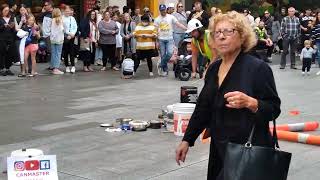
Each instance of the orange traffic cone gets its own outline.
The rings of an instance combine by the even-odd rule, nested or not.
[[[296,142],[307,144],[316,145],[320,145],[320,136],[317,136],[308,134],[292,132],[284,131],[277,131],[277,135],[279,140],[283,140],[287,141]],[[272,131],[271,129],[271,133],[273,133]]]
[[[319,123],[317,122],[306,122],[304,123],[289,124],[279,125],[276,126],[277,130],[288,131],[292,132],[305,131],[312,131],[316,130],[319,126]],[[273,128],[273,126],[270,126],[270,130],[274,129]]]

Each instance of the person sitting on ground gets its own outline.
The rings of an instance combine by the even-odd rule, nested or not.
[[[121,72],[122,70],[122,77],[120,78],[125,79],[131,79],[133,77],[134,73],[134,62],[132,58],[132,54],[131,53],[127,53],[125,56],[125,58],[122,63],[122,67]]]
[[[257,27],[254,29],[256,33],[258,40],[257,47],[256,45],[256,50],[267,50],[271,48],[273,49],[273,43],[271,39],[270,40],[268,33],[267,35],[267,30],[265,29],[265,25],[263,21],[260,21],[258,27]],[[269,57],[265,58],[264,57],[264,61],[271,63],[271,54],[269,55],[270,54],[266,55]]]

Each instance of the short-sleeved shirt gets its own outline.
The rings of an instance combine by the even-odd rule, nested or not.
[[[178,21],[173,15],[167,14],[167,15],[163,17],[161,15],[156,18],[154,23],[155,25],[158,29],[158,38],[161,40],[172,40],[173,38],[173,28],[174,24]]]

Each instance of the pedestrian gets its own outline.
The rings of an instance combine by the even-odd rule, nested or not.
[[[96,48],[95,59],[94,64],[97,65],[102,66],[103,64],[102,59],[103,53],[98,41],[100,36],[99,30],[98,29],[97,34],[96,41],[97,39]],[[99,12],[101,11],[96,10],[95,13],[96,11],[97,19],[97,24],[96,22],[97,26],[98,26],[98,25],[103,18],[102,15],[103,14]]]
[[[146,14],[149,16],[150,20],[150,22],[154,22],[154,19],[152,13],[149,8],[150,7],[144,7],[143,11],[145,15]]]
[[[140,8],[136,8],[134,12],[134,17],[133,15],[132,19],[136,24],[136,25],[140,23],[141,21],[141,15],[142,17]]]
[[[150,77],[154,76],[153,71],[153,66],[152,57],[154,57],[155,56],[156,46],[157,31],[155,27],[151,21],[150,23],[150,17],[146,14],[144,14],[141,18],[142,22],[138,24],[133,33],[133,34],[136,39],[137,43],[137,48],[136,46],[137,52],[137,57],[134,64],[134,72],[137,72],[137,68],[138,69],[140,64],[140,60],[147,59],[147,61],[149,72]]]
[[[272,37],[272,26],[274,19],[273,15],[272,17],[269,11],[267,9],[264,13],[264,15],[262,19],[260,20],[264,22],[264,25],[267,32],[267,35],[270,37]],[[267,55],[268,61],[271,61],[272,59],[272,55],[274,47],[273,43],[267,50]]]
[[[32,15],[28,15],[27,19],[27,23],[22,28],[22,30],[28,33],[28,37],[26,38],[24,54],[24,59],[23,70],[21,74],[23,76],[25,76],[27,72],[28,76],[29,77],[33,77],[39,74],[36,71],[36,55],[39,48],[38,43],[39,38],[40,40],[40,29],[38,25],[37,25],[35,21],[35,17]],[[31,74],[28,74],[29,70],[27,69],[29,68],[28,63],[29,56],[31,56],[31,64],[32,62]]]
[[[312,30],[312,36],[311,36],[314,41],[314,45],[315,43],[317,50],[317,54],[316,52],[317,56],[316,58],[318,61],[319,67],[320,69],[320,12],[318,12],[316,16],[316,20],[314,26]],[[316,73],[318,74],[316,75],[320,75],[320,71]]]
[[[53,6],[54,5],[52,1],[50,0],[49,1],[45,1],[41,13],[40,17],[43,19],[42,24],[42,35],[46,43],[47,50],[47,54],[51,54],[51,47],[50,42],[51,42],[50,38],[52,22],[52,18]],[[49,71],[53,70],[53,67],[49,67],[48,69]],[[51,55],[50,57],[52,57]]]
[[[312,23],[314,20],[314,18],[311,13],[312,13],[312,10],[309,8],[305,10],[305,12],[304,16],[300,18],[301,35],[301,39],[300,40],[301,44],[299,48],[299,52],[304,48],[304,44],[305,40],[310,40],[310,35],[312,27],[310,26],[310,22]]]
[[[210,17],[208,13],[204,10],[203,11],[202,3],[198,1],[194,3],[194,11],[192,11],[187,21],[189,22],[190,20],[194,18],[199,20],[206,29],[208,28],[209,23],[209,19]]]
[[[299,18],[295,16],[295,12],[296,12],[295,8],[291,7],[289,8],[288,9],[288,16],[287,16],[282,20],[281,25],[281,35],[283,39],[283,54],[282,52],[281,58],[280,69],[285,69],[286,63],[286,57],[289,53],[289,48],[290,46],[290,51],[291,69],[296,69],[295,54],[298,45],[298,41],[300,37],[301,31]]]
[[[62,51],[64,40],[64,33],[65,33],[62,16],[60,9],[56,8],[52,10],[52,22],[50,30],[50,37],[51,51],[52,49],[51,56],[51,61],[52,73],[55,75],[61,75],[65,73],[59,70],[60,66]]]
[[[274,51],[276,48],[277,45],[279,49],[279,53],[280,52],[283,50],[282,45],[281,28],[281,26],[279,20],[279,16],[275,16],[274,19],[273,23],[272,24],[272,41],[274,45]]]
[[[160,14],[155,20],[154,24],[158,30],[158,35],[160,50],[161,58],[161,62],[159,66],[158,67],[158,72],[160,76],[168,76],[168,62],[172,56],[173,54],[174,45],[173,34],[173,29],[174,25],[176,25],[182,29],[187,30],[187,28],[182,24],[172,15],[166,13],[166,5],[162,4],[159,6]]]
[[[257,40],[254,32],[249,28],[250,24],[242,14],[233,11],[226,14],[216,15],[214,24],[210,25],[211,38],[210,42],[214,43],[223,58],[211,64],[207,71],[205,79],[205,84],[199,96],[195,110],[190,120],[182,141],[176,150],[176,161],[180,166],[180,161],[184,162],[186,158],[189,148],[193,146],[198,136],[203,132],[205,128],[210,128],[211,141],[208,168],[208,180],[223,180],[224,169],[223,161],[226,153],[226,147],[229,142],[239,144],[245,144],[254,125],[256,130],[253,136],[253,145],[269,147],[273,147],[273,141],[269,129],[269,121],[275,120],[280,115],[280,100],[278,96],[272,71],[270,67],[263,61],[248,54],[248,51],[255,46]]]
[[[182,2],[178,2],[176,8],[176,12],[173,13],[173,16],[177,19],[179,23],[184,24],[182,25],[187,26],[187,17],[185,12],[184,11],[184,7]],[[185,36],[185,31],[184,29],[179,27],[176,25],[174,25],[174,39],[175,47],[179,49],[179,46],[183,40]]]
[[[17,50],[15,42],[16,36],[16,32],[14,20],[14,17],[11,16],[9,12],[9,5],[7,4],[2,4],[0,8],[0,75],[5,76],[10,75],[8,76],[12,76],[15,74],[10,70],[10,66],[11,68],[13,62],[17,62],[15,61],[18,60],[17,53],[18,55]]]
[[[27,14],[26,6],[23,4],[20,5],[19,14],[14,17],[16,31],[18,32],[25,24],[26,26],[26,21],[28,13]],[[24,63],[24,55],[22,56],[23,58],[20,58],[20,62],[19,60],[15,65],[20,65],[20,66],[21,73],[23,69],[22,64]],[[19,49],[20,45],[21,37],[20,39],[17,35],[16,40],[16,48]]]
[[[92,61],[93,63],[95,59],[95,53],[97,41],[97,34],[98,30],[96,22],[97,18],[96,11],[92,10],[87,13],[86,18],[82,19],[80,25],[80,58],[83,62],[83,71],[86,72],[91,72],[95,71],[91,68]]]
[[[267,50],[267,52],[266,57],[259,57],[265,61],[265,62],[269,63],[273,62],[271,60],[271,56],[273,49],[273,43],[269,36],[265,27],[264,21],[260,21],[258,26],[255,28],[254,29],[258,38],[257,47],[256,45],[256,50]]]
[[[66,6],[65,9],[63,16],[64,32],[65,32],[64,36],[63,51],[63,57],[66,68],[65,72],[68,73],[74,73],[76,72],[75,63],[75,45],[74,47],[75,36],[78,30],[78,28],[77,23],[75,19],[72,15],[72,11],[70,7],[71,6]],[[69,60],[70,60],[71,65],[71,69],[69,65]]]
[[[173,3],[169,3],[167,9],[167,14],[169,14],[173,15],[173,14],[175,10],[175,4]]]
[[[116,48],[115,55],[116,63],[120,64],[119,65],[119,67],[121,67],[122,61],[122,55],[121,53],[123,45],[123,38],[121,34],[121,31],[119,31],[116,36]],[[119,29],[121,29],[122,24],[120,22],[120,14],[114,14],[112,18],[116,23]]]
[[[305,46],[302,50],[301,52],[300,59],[303,63],[302,70],[302,75],[305,75],[305,71],[307,70],[307,75],[310,75],[310,71],[311,67],[312,59],[313,54],[315,54],[315,50],[311,47],[311,41],[309,40],[305,40],[304,42],[304,46]]]
[[[136,26],[135,22],[132,21],[130,15],[127,13],[125,13],[124,16],[124,20],[121,26],[120,31],[121,36],[123,40],[122,46],[123,54],[131,54],[133,60],[136,60],[136,40],[134,37],[133,33],[135,30]]]
[[[119,29],[116,23],[111,19],[111,15],[110,12],[106,11],[103,16],[103,20],[98,24],[98,29],[100,33],[99,43],[101,48],[102,48],[103,54],[103,67],[100,71],[106,71],[106,67],[108,60],[111,62],[111,68],[115,71],[119,71],[119,70],[116,66],[115,54],[116,48],[116,35],[118,34],[119,30]]]

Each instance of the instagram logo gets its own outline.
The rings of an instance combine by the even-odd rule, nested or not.
[[[18,161],[14,163],[14,167],[15,171],[24,171],[25,170],[25,166],[23,161]]]

